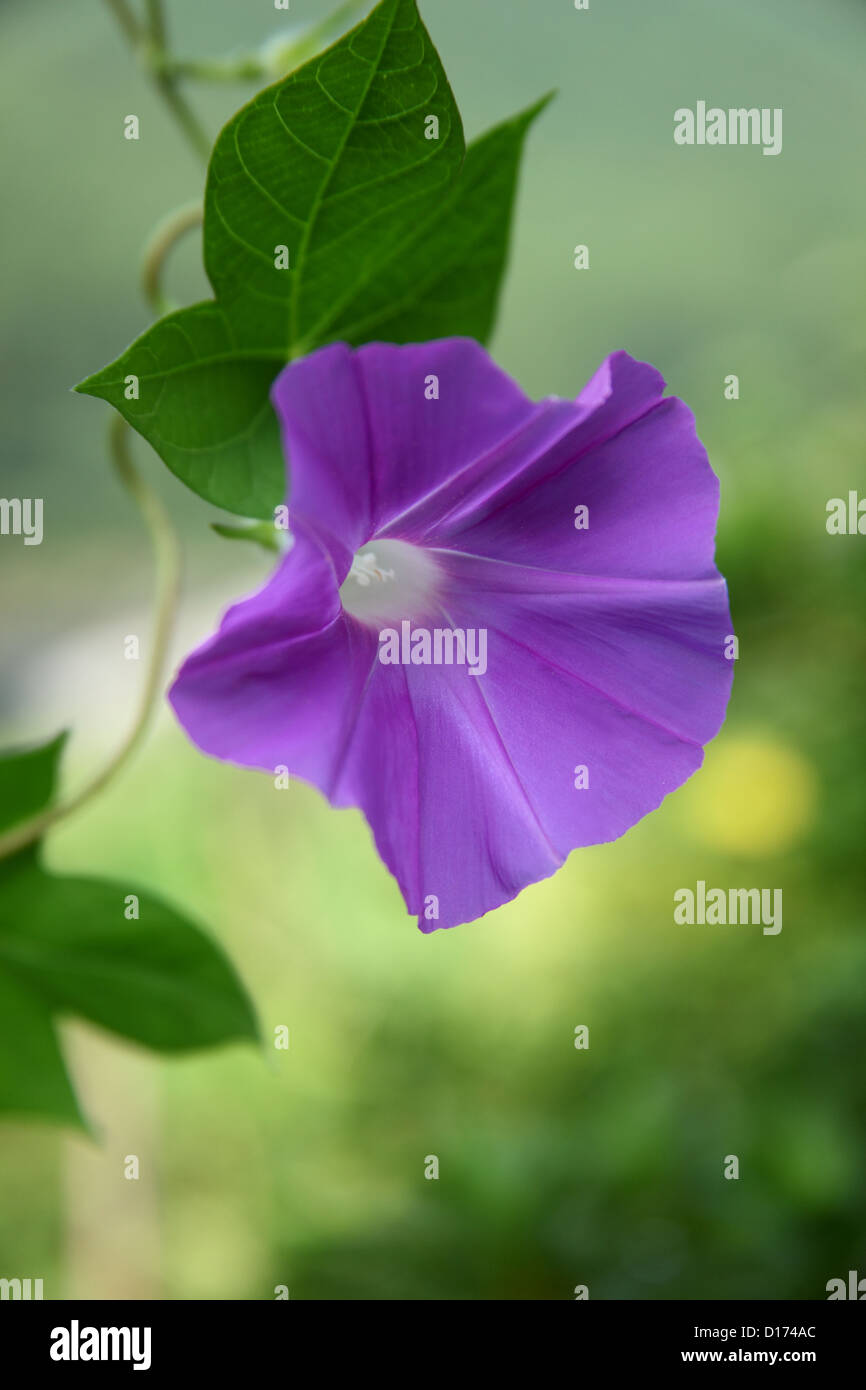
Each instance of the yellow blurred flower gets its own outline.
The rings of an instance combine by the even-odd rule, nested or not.
[[[801,838],[812,823],[817,793],[817,780],[811,763],[796,749],[762,733],[731,737],[723,735],[708,748],[704,765],[678,798],[680,816],[692,835],[722,851],[756,856],[786,850]]]

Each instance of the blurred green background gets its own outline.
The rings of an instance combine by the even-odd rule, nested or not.
[[[289,1052],[236,1048],[166,1063],[73,1024],[64,1036],[99,1145],[35,1124],[0,1124],[0,1276],[44,1277],[46,1296],[270,1299],[281,1284],[297,1299],[567,1299],[584,1283],[593,1298],[824,1298],[827,1279],[865,1268],[866,980],[863,892],[866,539],[826,535],[826,500],[865,486],[866,187],[862,175],[866,7],[851,0],[622,1],[576,13],[570,0],[421,0],[471,136],[555,86],[560,92],[529,140],[495,356],[533,395],[575,394],[606,352],[621,347],[656,364],[693,410],[723,487],[718,560],[729,581],[740,655],[729,718],[697,777],[617,844],[575,853],[561,873],[482,922],[423,938],[410,920],[357,812],[336,812],[301,784],[277,796],[269,779],[202,759],[164,713],[147,747],[105,795],[50,838],[50,865],[151,887],[212,927],[250,987],[266,1033],[289,1026]],[[68,389],[110,359],[149,322],[137,288],[138,255],[155,221],[200,193],[203,177],[98,1],[0,0],[0,99],[8,141],[2,164],[2,495],[46,498],[42,547],[2,541],[2,743],[40,739],[71,723],[67,787],[98,767],[130,718],[141,670],[122,658],[122,636],[147,631],[151,570],[146,540],[104,457],[107,408]],[[183,529],[187,577],[177,657],[211,629],[227,601],[261,582],[268,559],[212,535],[212,514],[139,445],[138,456]],[[241,51],[326,15],[329,4],[294,0],[287,20],[266,0],[169,0],[175,52],[190,57]],[[672,142],[673,110],[697,102],[784,108],[784,153],[772,159],[751,148],[681,149]],[[701,878],[713,885],[783,888],[784,931],[673,925],[672,892]],[[194,236],[170,262],[169,289],[184,302],[206,293]],[[229,86],[189,92],[213,134],[253,89]],[[141,116],[141,142],[120,138],[125,114]],[[573,270],[574,244],[589,244],[590,270]],[[740,1181],[723,1180],[726,1154],[740,1156]],[[123,1179],[129,1153],[141,1157],[141,1181]],[[726,374],[740,376],[740,400],[723,399]],[[424,1180],[425,1155],[440,1157],[440,1180]],[[590,1050],[574,1050],[576,1025],[590,1026]]]

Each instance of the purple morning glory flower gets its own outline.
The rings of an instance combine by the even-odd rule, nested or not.
[[[713,564],[719,486],[684,403],[661,395],[665,384],[656,370],[619,352],[606,359],[575,402],[551,398],[534,404],[473,340],[450,339],[417,345],[329,346],[285,368],[271,391],[291,466],[291,547],[263,589],[230,609],[216,634],[186,660],[170,693],[175,712],[194,743],[212,756],[273,773],[280,765],[319,788],[334,806],[360,806],[369,821],[379,851],[424,932],[475,919],[556,870],[573,848],[618,838],[694,772],[724,718],[733,672],[725,650],[731,627],[725,583]]]

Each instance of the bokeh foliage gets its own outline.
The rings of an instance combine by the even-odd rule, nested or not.
[[[621,843],[573,855],[563,872],[483,923],[424,939],[414,931],[357,815],[331,812],[314,793],[204,762],[169,724],[109,797],[54,838],[51,869],[136,878],[210,924],[250,985],[266,1029],[288,1024],[292,1048],[266,1068],[251,1050],[148,1066],[162,1110],[146,1151],[159,1174],[161,1271],[150,1286],[165,1297],[270,1297],[281,1282],[298,1298],[566,1298],[580,1281],[598,1298],[822,1297],[827,1279],[866,1266],[864,1034],[864,540],[826,536],[825,501],[865,482],[863,466],[866,189],[857,178],[866,16],[846,0],[651,6],[640,0],[587,12],[514,0],[444,0],[424,11],[471,134],[555,85],[561,94],[533,134],[496,357],[534,394],[575,392],[606,351],[621,346],[656,363],[691,406],[723,485],[718,562],[729,579],[741,654],[729,719],[699,775]],[[86,360],[105,361],[146,323],[130,281],[142,230],[198,177],[96,7],[37,6],[5,5],[0,50],[5,93],[28,106],[4,170],[9,199],[0,264],[16,267],[7,292],[4,492],[53,498],[41,549],[1,553],[8,658],[3,665],[4,740],[37,737],[81,703],[80,766],[97,762],[110,711],[125,692],[109,643],[130,627],[146,562],[133,521],[103,484],[100,405],[65,395]],[[0,1272],[45,1275],[47,1290],[112,1294],[119,1264],[78,1269],[69,1256],[65,1141],[4,1125],[0,1173]],[[211,535],[198,503],[166,476],[164,489],[184,522],[189,555],[187,643],[210,628],[222,601],[258,581],[269,562]],[[672,110],[699,98],[785,107],[785,149],[776,160],[752,150],[676,151],[670,139]],[[722,885],[783,887],[786,919],[778,938],[747,928],[675,928],[671,895],[700,878]],[[215,53],[263,36],[274,20],[226,0],[210,0],[209,31]],[[120,1110],[132,1058],[114,1051],[103,1105]],[[200,42],[200,6],[176,0],[178,38],[189,51]],[[179,296],[204,294],[192,251],[172,266]],[[130,152],[118,134],[128,109],[149,121],[148,138]],[[202,99],[216,129],[245,96],[231,90]],[[35,109],[28,95],[36,52],[53,101]],[[104,1155],[104,1190],[121,1182],[120,1149]],[[572,270],[574,243],[590,244],[591,271]],[[721,1178],[726,1153],[740,1154],[740,1182]],[[441,1157],[440,1182],[423,1181],[425,1154]],[[741,400],[724,401],[722,379],[740,374]],[[576,1024],[590,1025],[590,1051],[573,1050]],[[101,1196],[82,1215],[96,1229],[104,1215]],[[104,209],[105,233],[94,238],[93,204]],[[67,137],[86,128],[86,151]]]

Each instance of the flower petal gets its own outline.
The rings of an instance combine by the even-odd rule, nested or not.
[[[442,626],[487,628],[487,671],[473,677],[466,666],[375,666],[334,800],[363,807],[383,858],[397,878],[407,903],[424,932],[474,919],[516,896],[523,888],[553,873],[573,849],[618,838],[688,778],[703,761],[703,743],[715,734],[724,716],[733,669],[723,655],[730,622],[724,581],[606,581],[540,573],[488,560],[447,556]],[[575,787],[576,768],[587,767],[588,787]],[[425,915],[434,896],[436,916]]]
[[[340,606],[333,566],[328,554],[299,527],[294,544],[264,589],[229,609],[217,633],[186,659],[168,695],[176,714],[192,740],[211,756],[273,773],[279,765],[329,792],[344,744],[351,736],[361,695],[376,655],[376,634],[346,619]]]
[[[715,735],[724,717],[734,671],[723,650],[731,624],[724,581],[610,581],[536,572],[490,560],[448,555],[442,626],[487,628],[486,672],[474,678],[465,667],[407,667],[408,683],[418,727],[419,879],[422,930],[454,925],[490,910],[554,871],[573,849],[618,838],[693,774],[703,760],[703,744]],[[425,920],[422,901],[431,892],[439,899],[439,920]],[[587,786],[576,786],[578,768],[586,768]]]
[[[733,677],[733,664],[724,654],[732,626],[725,581],[717,574],[699,580],[611,579],[542,570],[448,551],[436,557],[447,578],[443,600],[451,625],[488,628],[488,667],[507,681],[507,665],[518,648],[528,653],[541,670],[550,667],[597,691],[647,721],[658,724],[686,741],[705,743],[716,735],[723,720]]]
[[[468,696],[476,698],[476,730],[487,724],[496,732],[501,767],[510,770],[512,796],[503,798],[497,816],[510,821],[516,835],[519,811],[530,806],[538,828],[536,840],[544,836],[551,850],[550,865],[545,871],[537,856],[530,862],[526,849],[508,859],[510,897],[552,871],[573,849],[618,838],[694,772],[704,758],[701,745],[654,721],[538,655],[509,635],[490,633],[487,674],[474,679],[462,672]],[[464,794],[460,800],[450,799],[455,815],[449,843],[436,845],[443,858],[471,825],[483,824],[490,788],[483,797]],[[440,768],[440,781],[460,777],[453,764]],[[576,773],[586,767],[589,785],[579,789]],[[511,847],[511,839],[501,832],[499,841]],[[503,895],[486,906],[506,900]]]
[[[372,677],[338,797],[363,806],[383,858],[397,878],[408,907],[424,932],[469,921],[514,897],[524,886],[554,872],[561,861],[525,795],[477,691],[478,680],[459,667],[379,666]]]
[[[375,343],[354,352],[342,344],[330,346],[286,367],[271,390],[291,468],[290,510],[317,527],[344,575],[352,554],[368,540],[475,463],[495,445],[531,420],[540,411],[474,340],[457,338],[406,347]],[[439,399],[427,399],[432,377],[438,384]]]
[[[499,458],[496,471],[480,477],[428,536],[428,543],[551,570],[618,577],[686,579],[715,575],[713,555],[720,486],[695,431],[693,415],[678,398],[662,398],[663,380],[655,370],[618,352],[606,361],[573,406],[574,418],[539,450],[533,441],[516,440],[508,457]],[[588,508],[588,528],[577,527],[576,507]]]

